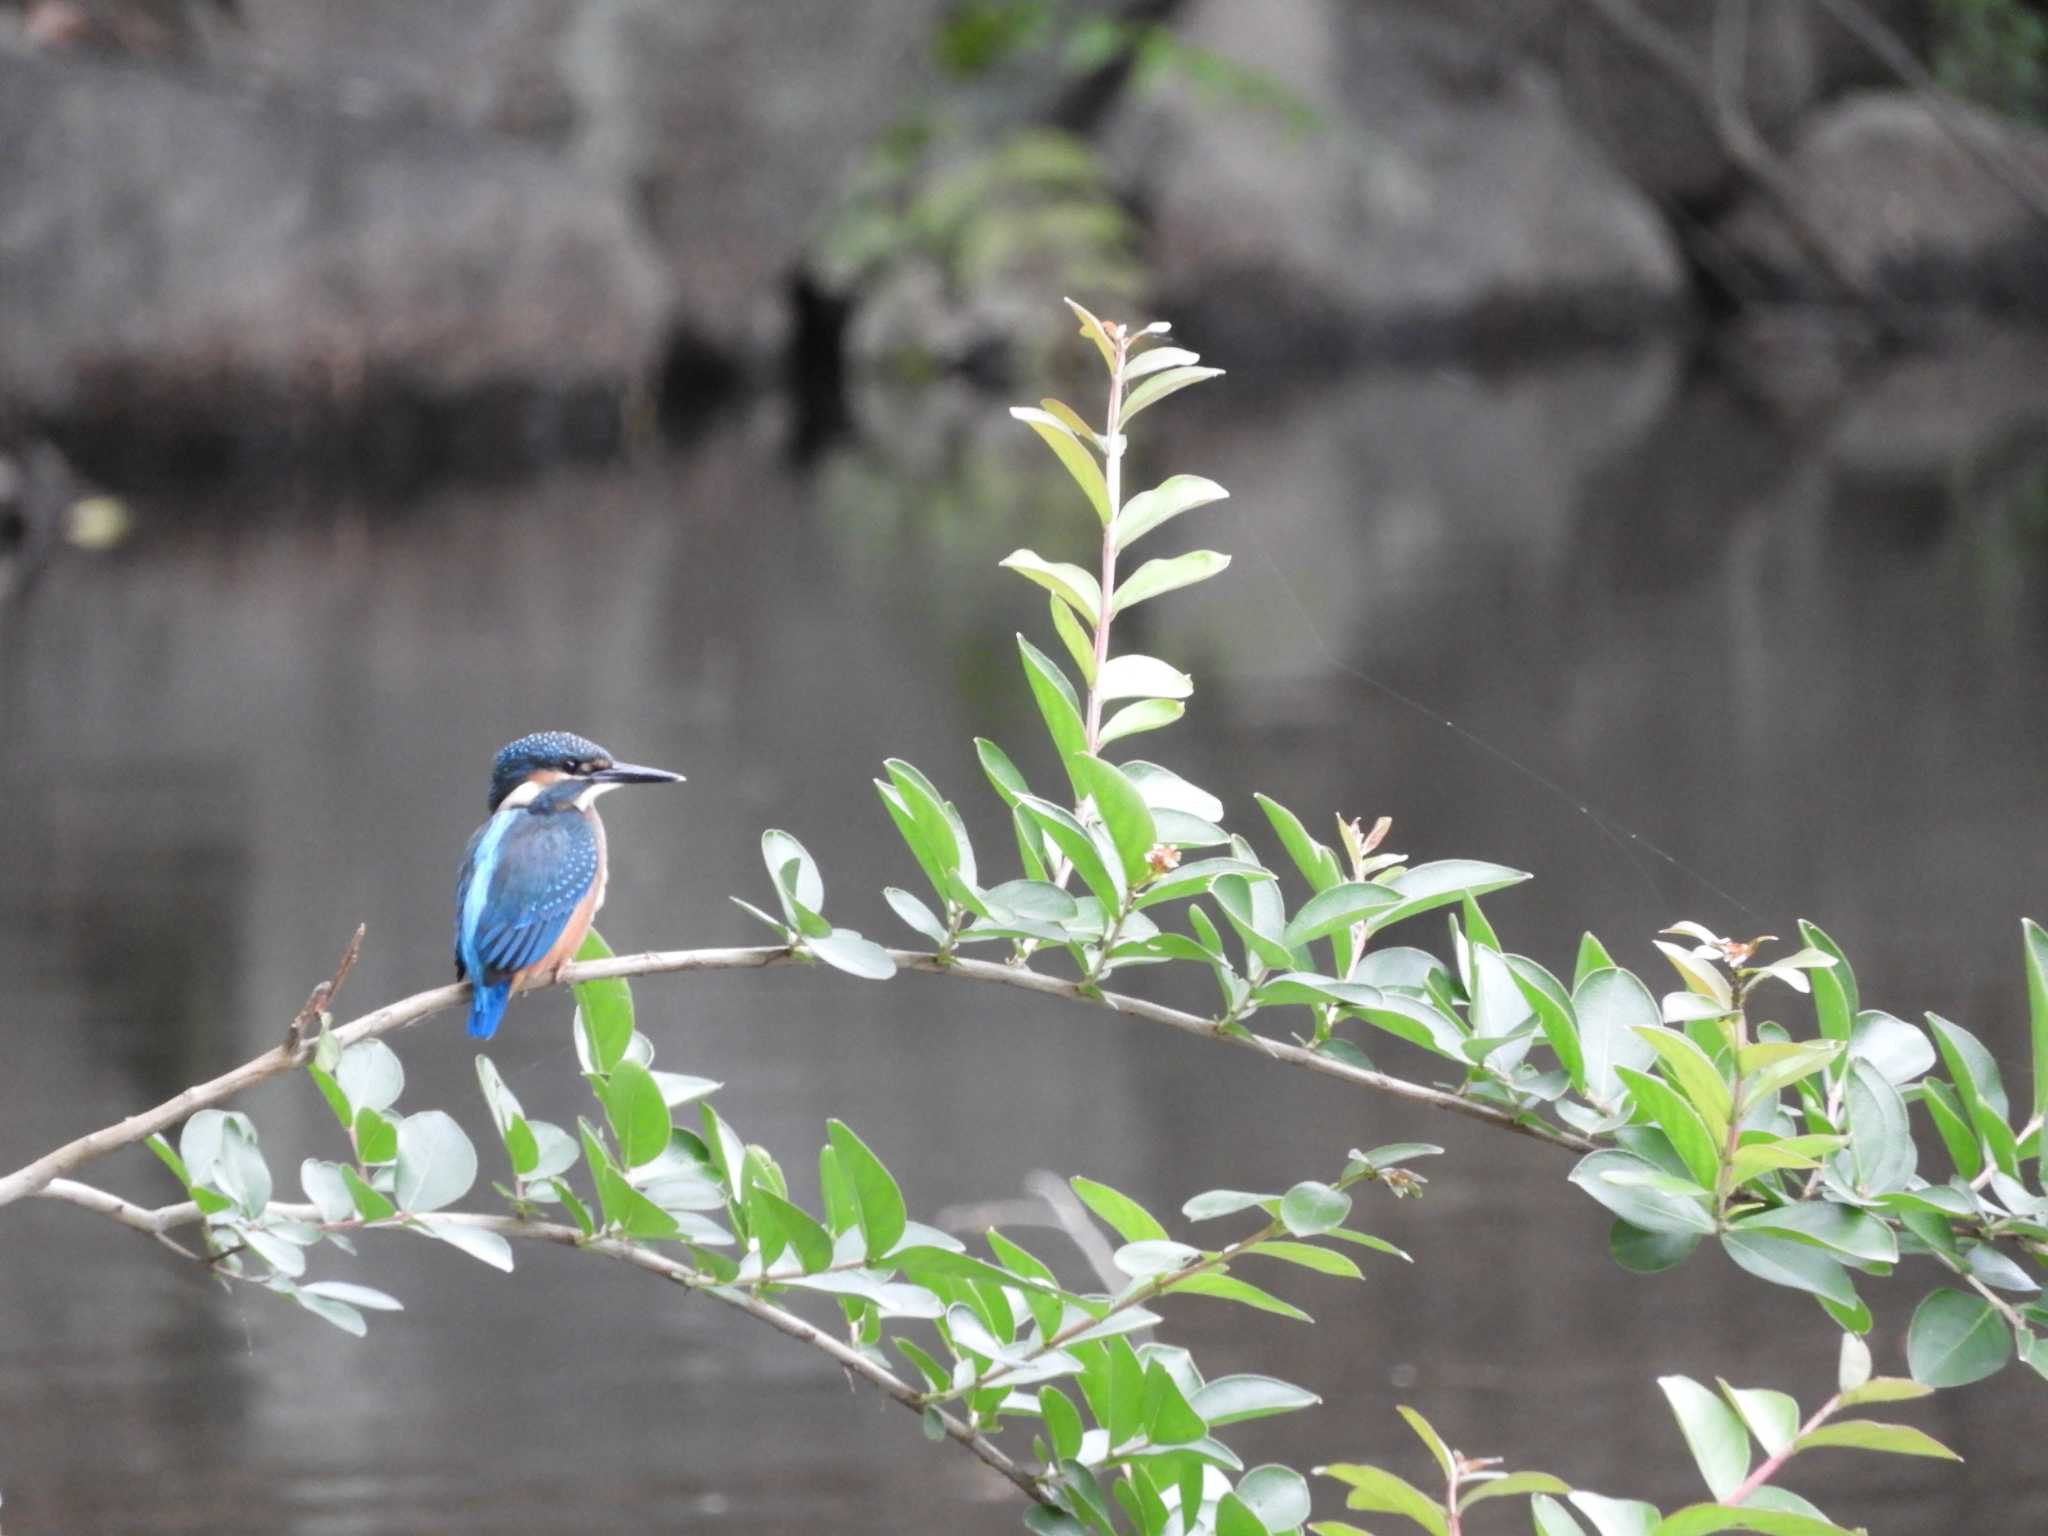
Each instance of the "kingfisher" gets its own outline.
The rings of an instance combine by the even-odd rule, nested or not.
[[[594,801],[620,785],[682,782],[682,774],[617,761],[609,750],[579,735],[553,731],[526,735],[504,746],[494,759],[489,798],[491,816],[471,837],[457,881],[454,953],[456,977],[474,983],[467,1032],[476,1038],[491,1038],[513,993],[551,984],[580,947],[604,898],[607,875],[606,837]]]

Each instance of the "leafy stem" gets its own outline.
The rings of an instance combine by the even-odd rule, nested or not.
[[[1742,1506],[1776,1474],[1798,1452],[1805,1437],[1825,1424],[1843,1405],[1843,1395],[1838,1393],[1824,1402],[1787,1442],[1763,1461],[1719,1502],[1728,1506]]]
[[[1110,339],[1113,351],[1103,445],[1107,508],[1104,519],[1100,565],[1100,609],[1094,635],[1094,664],[1090,674],[1085,724],[1086,748],[1091,755],[1099,752],[1103,698],[1102,683],[1108,661],[1118,554],[1116,519],[1121,507],[1121,474],[1125,441],[1121,428],[1125,373],[1128,362],[1129,336],[1125,325],[1107,322],[1103,328]]]

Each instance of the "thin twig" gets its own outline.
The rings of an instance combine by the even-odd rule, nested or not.
[[[287,1030],[286,1047],[295,1050],[305,1041],[309,1033],[317,1034],[359,957],[367,926],[360,922],[344,951],[332,977],[316,985]]]
[[[586,1238],[578,1228],[486,1213],[437,1212],[435,1219],[496,1233],[509,1239],[540,1241],[600,1254],[657,1275],[737,1309],[819,1350],[914,1413],[935,1412],[946,1433],[1037,1503],[1051,1502],[1039,1479],[968,1424],[941,1410],[930,1410],[917,1389],[862,1353],[798,1316],[740,1288],[723,1284],[698,1269],[643,1245],[619,1238]],[[140,1207],[105,1190],[67,1179],[54,1179],[35,1192],[39,1197],[60,1200],[106,1216],[169,1244],[188,1259],[204,1262],[166,1235],[170,1230],[202,1219],[198,1207],[189,1201],[153,1209]],[[329,1229],[356,1229],[368,1226],[397,1227],[401,1223],[323,1222],[317,1207],[275,1203],[266,1209],[280,1218],[310,1220]]]
[[[1079,983],[1014,966],[918,951],[890,950],[890,956],[901,970],[1006,986],[1081,1003],[1231,1045],[1360,1087],[1439,1108],[1568,1150],[1590,1152],[1595,1144],[1581,1135],[1530,1121],[1478,1101],[1350,1064],[1285,1041],[1224,1032],[1216,1021],[1122,994],[1092,994]],[[192,1086],[157,1106],[73,1140],[0,1179],[0,1207],[29,1195],[89,1162],[175,1126],[198,1109],[217,1104],[302,1064],[312,1052],[310,1041],[295,1048],[281,1046],[207,1082]],[[559,983],[694,971],[760,969],[812,961],[779,946],[651,952],[576,963],[563,968]],[[335,1029],[334,1038],[344,1047],[409,1026],[468,1000],[468,983],[454,983],[398,1000]]]

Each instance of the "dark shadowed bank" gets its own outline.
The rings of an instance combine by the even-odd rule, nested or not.
[[[1240,366],[1603,344],[1797,302],[1864,331],[1877,305],[1923,334],[1936,314],[2036,314],[2048,307],[2048,142],[2027,128],[1906,89],[1934,45],[1925,6],[1827,1],[1757,8],[1682,0],[1549,0],[1517,7],[1401,0],[1075,4],[728,5],[657,0],[375,0],[339,7],[302,0],[19,0],[0,15],[0,420],[55,434],[97,470],[389,464],[488,470],[613,449],[666,410],[684,420],[754,387],[784,385],[830,420],[845,376],[1027,373],[1057,322],[1041,299],[1064,288],[1150,305]],[[1759,180],[1780,179],[1818,254]]]

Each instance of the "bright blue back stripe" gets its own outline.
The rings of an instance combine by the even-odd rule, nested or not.
[[[486,827],[473,861],[471,881],[464,894],[461,915],[461,934],[464,947],[464,962],[472,980],[482,984],[483,970],[478,953],[479,927],[482,922],[503,839],[522,811],[515,808],[497,812]]]

